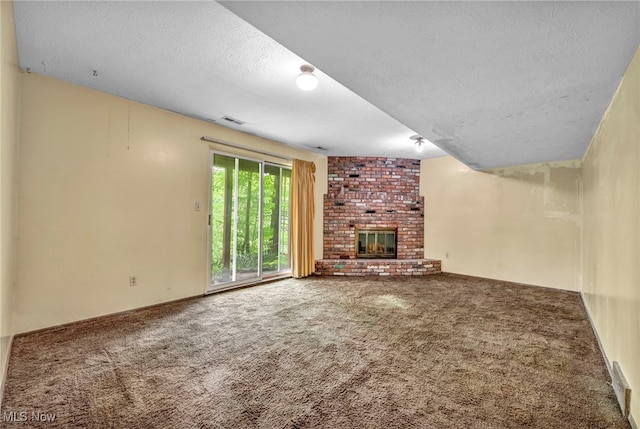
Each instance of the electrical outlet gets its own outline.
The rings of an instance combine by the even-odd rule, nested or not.
[[[132,287],[134,287],[138,285],[137,276],[133,275],[129,277],[129,285]]]

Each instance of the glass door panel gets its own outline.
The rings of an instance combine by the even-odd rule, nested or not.
[[[279,270],[282,271],[286,271],[291,269],[289,236],[290,232],[290,213],[291,179],[291,169],[282,167],[280,199],[280,204],[279,208],[280,212],[280,226],[279,231],[280,235]]]
[[[263,181],[264,199],[262,227],[263,233],[263,248],[262,269],[263,275],[268,276],[290,269],[289,252],[289,207],[291,175],[291,169],[265,163]]]
[[[211,181],[211,212],[210,228],[211,244],[210,267],[211,286],[217,288],[222,285],[259,278],[260,256],[260,223],[261,163],[219,154],[213,154]]]
[[[238,159],[238,186],[237,199],[238,203],[237,218],[236,274],[236,280],[242,281],[259,277],[260,255],[260,206],[261,184],[261,163],[254,161]]]
[[[236,187],[236,159],[231,157],[216,154],[213,158],[211,181],[211,215],[210,220],[211,242],[210,267],[211,271],[211,283],[215,285],[235,281],[233,262],[236,232],[235,211],[235,200],[234,196]]]

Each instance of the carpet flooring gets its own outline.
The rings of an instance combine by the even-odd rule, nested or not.
[[[351,278],[315,277],[299,280],[291,279],[150,308],[17,337],[13,344],[3,406],[3,427],[74,428],[586,428],[629,428],[618,408],[603,361],[578,294],[496,281],[436,275],[417,278]]]

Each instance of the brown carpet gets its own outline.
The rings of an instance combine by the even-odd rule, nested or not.
[[[595,340],[578,294],[500,282],[439,275],[420,278],[327,278],[292,279],[137,311],[16,338],[13,346],[3,408],[3,418],[27,416],[25,423],[4,422],[4,427],[91,428],[628,428],[619,411]],[[52,424],[33,421],[33,411],[57,416]]]

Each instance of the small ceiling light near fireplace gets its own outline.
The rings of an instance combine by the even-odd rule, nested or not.
[[[412,139],[416,145],[416,151],[421,153],[424,149],[424,145],[426,144],[423,137],[419,135],[414,135],[410,137],[411,141]]]
[[[316,77],[313,73],[315,69],[313,66],[306,64],[299,67],[302,73],[297,77],[296,82],[297,86],[301,89],[305,91],[311,91],[315,89],[318,85],[318,81]]]

